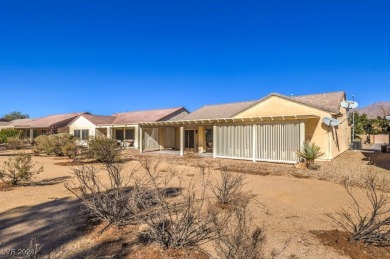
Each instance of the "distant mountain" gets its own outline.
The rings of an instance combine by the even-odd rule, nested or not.
[[[370,119],[376,119],[378,115],[379,116],[381,117],[385,116],[390,115],[390,102],[379,102],[372,104],[363,108],[360,108],[356,109],[359,113],[360,114],[367,114]]]

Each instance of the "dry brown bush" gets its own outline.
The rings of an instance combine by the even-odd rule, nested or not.
[[[352,201],[350,210],[343,208],[341,211],[334,214],[328,214],[329,217],[340,227],[350,233],[349,241],[355,242],[358,241],[379,246],[390,246],[390,200],[388,195],[378,191],[377,180],[374,176],[367,176],[365,180],[366,196],[370,205],[369,207],[365,207],[363,202],[358,199],[354,194],[350,185],[347,180],[343,183],[345,190]]]
[[[156,202],[156,206],[149,210],[139,218],[147,227],[146,235],[150,240],[158,243],[166,249],[173,248],[183,248],[196,246],[214,239],[216,236],[215,226],[213,224],[213,219],[215,212],[205,198],[206,185],[204,183],[199,187],[192,183],[184,190],[181,182],[173,168],[169,168],[166,172],[159,172],[157,169],[159,162],[151,162],[149,159],[145,158],[140,161],[146,174],[150,192]],[[174,178],[179,182],[175,185],[172,183]]]

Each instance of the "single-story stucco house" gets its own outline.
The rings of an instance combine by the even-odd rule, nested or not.
[[[182,107],[178,107],[176,108],[159,109],[153,110],[136,111],[117,113],[110,116],[105,116],[86,114],[81,114],[69,124],[69,133],[79,138],[83,145],[90,137],[95,137],[101,135],[120,141],[136,148],[139,148],[139,123],[146,122],[153,122],[177,120],[188,114],[188,111]]]
[[[32,119],[22,119],[13,121],[12,123],[7,126],[11,127],[24,131],[24,137],[29,138],[31,142],[35,137],[40,135],[47,134],[51,134],[68,132],[68,127],[69,123],[82,113],[71,113],[69,114],[63,114],[51,115],[40,118]]]
[[[323,160],[330,160],[336,157],[349,148],[351,133],[351,128],[346,119],[347,113],[345,109],[340,106],[341,101],[345,100],[345,92],[332,92],[327,93],[297,96],[286,96],[276,93],[272,93],[260,100],[216,105],[207,105],[181,118],[164,121],[152,121],[139,123],[140,139],[140,152],[155,150],[174,149],[180,150],[180,155],[184,155],[184,148],[192,148],[200,152],[212,152],[213,157],[289,163],[296,163],[298,159],[296,152],[305,141],[312,142],[319,146],[324,153]],[[337,118],[341,123],[335,127],[326,126],[321,119],[325,117]]]

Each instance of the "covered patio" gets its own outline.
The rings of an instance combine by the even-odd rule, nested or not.
[[[141,123],[140,126],[140,152],[173,150],[180,156],[184,155],[185,150],[188,150],[200,153],[208,153],[215,158],[226,158],[252,160],[253,162],[260,161],[264,161],[288,163],[297,163],[296,151],[300,148],[305,139],[305,122],[314,119],[318,120],[320,117],[313,115],[289,115],[287,116],[279,116],[236,118],[229,118],[198,120],[187,120]]]

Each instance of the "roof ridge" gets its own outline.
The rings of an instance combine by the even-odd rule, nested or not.
[[[312,94],[295,95],[289,96],[285,96],[288,97],[292,98],[297,97],[301,97],[308,96],[317,95],[330,94],[341,93],[345,94],[345,91],[333,91],[329,92],[324,92]]]
[[[114,116],[118,114],[130,113],[133,112],[141,112],[158,111],[162,110],[177,109],[175,110],[184,109],[182,108],[186,109],[182,106],[178,106],[180,107],[172,107],[168,108],[154,109],[138,110],[129,111],[123,112],[118,112],[111,115],[109,116]]]
[[[240,101],[227,103],[211,104],[202,106],[202,108],[205,107],[215,106],[222,105],[236,104],[243,103],[256,102],[259,100],[252,100],[250,101]]]

